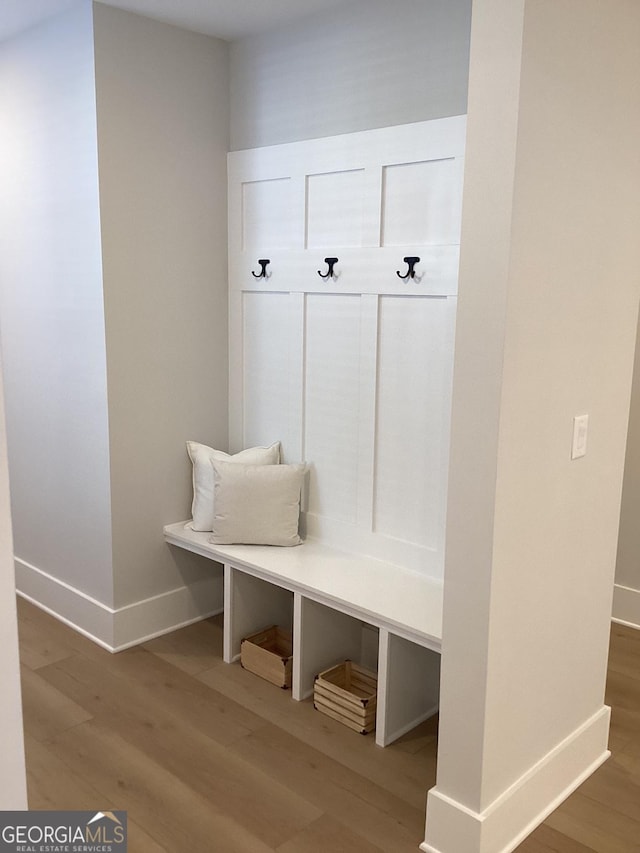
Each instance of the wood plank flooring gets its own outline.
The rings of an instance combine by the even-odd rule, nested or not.
[[[387,749],[377,749],[372,736],[360,736],[313,710],[311,702],[296,703],[283,691],[221,659],[222,617],[210,619],[113,656],[22,599],[18,599],[26,748],[30,807],[36,809],[127,809],[130,829],[130,853],[385,853],[414,853],[423,839],[426,792],[435,782],[437,719],[426,722]],[[640,632],[613,626],[607,702],[613,705],[612,758],[518,848],[519,853],[640,853]]]

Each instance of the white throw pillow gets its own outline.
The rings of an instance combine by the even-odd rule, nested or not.
[[[211,464],[213,460],[256,465],[277,465],[280,461],[280,442],[275,443],[268,447],[253,447],[232,455],[193,441],[187,441],[187,451],[193,466],[193,482],[192,529],[196,531],[211,531],[214,517],[214,490],[213,471]]]
[[[306,464],[262,466],[229,464],[225,462],[212,461],[214,483],[214,505],[215,509],[212,534],[209,541],[214,544],[253,544],[283,546],[297,545],[302,541],[298,532],[301,492],[306,468]]]

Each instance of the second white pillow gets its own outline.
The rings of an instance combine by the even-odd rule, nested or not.
[[[193,466],[193,483],[192,528],[196,531],[211,531],[214,517],[214,492],[213,471],[211,465],[212,461],[220,461],[256,465],[277,465],[280,461],[280,442],[275,443],[268,447],[255,447],[246,449],[234,455],[223,452],[193,441],[187,441],[187,451]]]

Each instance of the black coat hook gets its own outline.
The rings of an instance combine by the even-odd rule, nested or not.
[[[324,274],[319,270],[317,271],[319,276],[325,280],[334,277],[334,267],[338,262],[339,258],[324,258],[325,262],[328,266],[328,271]]]
[[[405,275],[401,275],[400,271],[396,271],[397,276],[404,280],[410,279],[408,278],[414,279],[416,274],[415,265],[420,262],[420,257],[411,257],[404,257],[404,261],[408,266],[408,270]]]
[[[261,269],[260,273],[257,273],[252,270],[252,275],[258,279],[263,278],[267,278],[266,266],[270,263],[270,259],[258,259],[258,264],[260,265]]]

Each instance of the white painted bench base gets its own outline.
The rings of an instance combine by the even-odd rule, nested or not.
[[[438,711],[438,700],[443,588],[442,582],[375,559],[340,551],[310,540],[297,547],[281,548],[266,546],[218,546],[208,543],[209,534],[195,532],[180,522],[164,527],[166,542],[223,564],[225,579],[224,622],[224,659],[228,664],[239,658],[241,638],[272,623],[292,628],[294,657],[292,695],[298,702],[312,694],[315,674],[345,658],[361,659],[363,623],[378,629],[378,706],[376,726],[376,744],[386,746]]]

